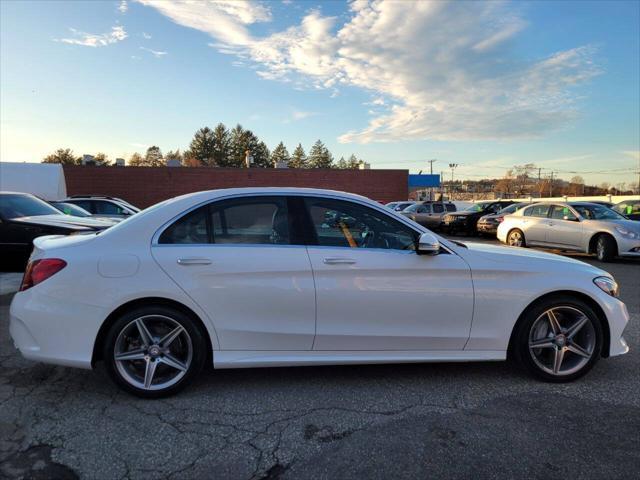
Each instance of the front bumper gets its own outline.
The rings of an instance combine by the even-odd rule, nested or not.
[[[622,237],[616,238],[618,249],[618,255],[622,257],[640,257],[640,240],[636,239],[629,239]]]

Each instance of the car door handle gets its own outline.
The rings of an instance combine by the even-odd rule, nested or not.
[[[349,264],[354,264],[357,262],[353,259],[340,257],[327,257],[329,258],[324,258],[323,262],[326,264],[330,265]]]
[[[177,260],[177,263],[182,266],[199,265],[208,265],[212,263],[213,262],[209,259],[205,258],[181,258]]]

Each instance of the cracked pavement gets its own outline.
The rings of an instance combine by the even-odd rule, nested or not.
[[[626,334],[631,350],[626,356],[601,361],[585,378],[567,385],[536,382],[506,363],[443,364],[284,368],[208,371],[186,391],[170,399],[146,401],[121,393],[109,380],[101,365],[95,372],[40,364],[24,360],[13,347],[8,330],[9,295],[0,295],[0,478],[57,479],[237,478],[241,479],[368,478],[477,478],[532,477],[630,478],[637,474],[640,464],[640,263],[626,260],[604,266],[618,279],[632,318]]]

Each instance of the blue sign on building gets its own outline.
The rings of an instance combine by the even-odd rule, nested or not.
[[[440,174],[409,174],[408,179],[408,186],[411,188],[440,187]]]

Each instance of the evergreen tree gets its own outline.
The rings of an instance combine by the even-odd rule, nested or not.
[[[63,150],[62,148],[57,150],[53,153],[46,156],[42,161],[42,163],[57,163],[69,165],[79,165],[81,162],[81,158],[74,155],[72,150],[68,148]]]
[[[143,166],[144,164],[144,159],[140,154],[136,152],[136,153],[132,154],[128,161],[128,165],[131,166]]]
[[[229,150],[230,146],[230,142],[229,133],[226,127],[223,123],[219,123],[215,128],[213,132],[213,139],[214,145],[213,158],[216,165],[222,167],[232,166],[229,158],[230,154]]]
[[[165,166],[165,164],[161,150],[158,146],[152,146],[148,148],[144,158],[144,166],[150,166],[154,167]]]
[[[94,161],[96,166],[109,166],[111,162],[108,159],[107,155],[104,153],[97,153],[94,157]]]
[[[342,155],[336,165],[337,168],[340,169],[347,169],[348,167],[347,161],[345,160],[343,156]]]
[[[290,160],[290,156],[287,149],[281,141],[274,150],[271,155],[271,162],[274,167],[281,162],[285,162],[288,164]]]
[[[166,164],[168,165],[169,161],[176,160],[182,165],[183,163],[183,156],[178,148],[176,151],[170,151],[166,153],[164,157],[165,159]]]
[[[347,167],[345,168],[354,169],[358,169],[361,162],[354,154],[351,154],[351,155],[347,161]]]
[[[247,147],[247,138],[246,132],[240,124],[239,124],[231,130],[230,135],[229,156],[229,166],[239,168],[245,167],[245,158]]]
[[[271,168],[274,166],[270,158],[271,157],[270,152],[267,146],[263,141],[259,141],[256,145],[252,151],[252,155],[254,159],[254,166],[264,168]],[[254,135],[256,142],[258,139]]]
[[[214,133],[209,127],[204,127],[196,131],[190,145],[190,151],[192,156],[203,166],[213,166],[215,162],[215,142]]]
[[[333,164],[333,156],[322,142],[319,139],[313,146],[310,151],[309,158],[309,166],[312,168],[332,168]]]
[[[289,168],[307,168],[308,159],[303,148],[301,144],[298,144],[293,153],[289,162]]]

